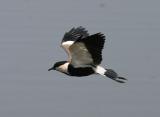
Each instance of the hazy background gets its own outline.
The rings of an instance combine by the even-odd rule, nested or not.
[[[118,117],[159,117],[160,115],[160,57],[160,0],[73,0],[0,0],[0,117]],[[119,84],[109,79],[98,75],[94,75],[80,78],[67,76],[58,72],[48,72],[47,69],[52,66],[53,63],[60,60],[65,60],[67,57],[63,50],[59,46],[64,33],[72,28],[72,27],[83,26],[92,34],[97,32],[101,32],[105,34],[107,38],[103,52],[103,60],[102,64],[107,68],[112,68],[120,74],[128,79],[127,84]]]

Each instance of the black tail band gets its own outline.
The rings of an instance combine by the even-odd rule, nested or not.
[[[114,70],[110,69],[106,69],[105,76],[106,76],[115,81],[121,83],[125,83],[125,81],[123,81],[128,79],[122,77],[118,77],[118,75]]]

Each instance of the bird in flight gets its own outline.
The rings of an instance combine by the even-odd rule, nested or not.
[[[56,70],[65,74],[72,76],[78,76],[76,77],[87,76],[93,74],[99,74],[103,76],[105,76],[111,79],[120,83],[125,83],[126,78],[122,77],[119,76],[114,70],[110,69],[106,69],[101,66],[100,65],[100,64],[102,60],[102,51],[105,41],[105,37],[102,33],[98,33],[91,35],[89,35],[88,31],[84,28],[81,26],[80,26],[76,28],[73,28],[69,31],[65,33],[61,43],[62,48],[65,50],[68,55],[68,61],[64,61],[56,62],[48,71],[52,70]]]

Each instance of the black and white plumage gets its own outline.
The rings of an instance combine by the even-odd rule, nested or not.
[[[102,60],[102,51],[105,41],[105,37],[102,33],[98,33],[91,35],[89,35],[88,31],[84,29],[82,26],[75,28],[73,28],[68,32],[66,32],[62,40],[61,45],[68,55],[68,61],[64,61],[56,62],[53,67],[48,70],[56,70],[71,76],[87,76],[93,74],[98,74],[109,77],[110,78],[120,83],[124,83],[125,78],[121,77],[119,77],[117,73],[111,69],[106,69],[100,66],[100,64]]]

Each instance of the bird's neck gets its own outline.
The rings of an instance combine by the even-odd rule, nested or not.
[[[68,70],[69,62],[64,63],[63,65],[59,66],[58,70],[65,73],[68,73]]]

